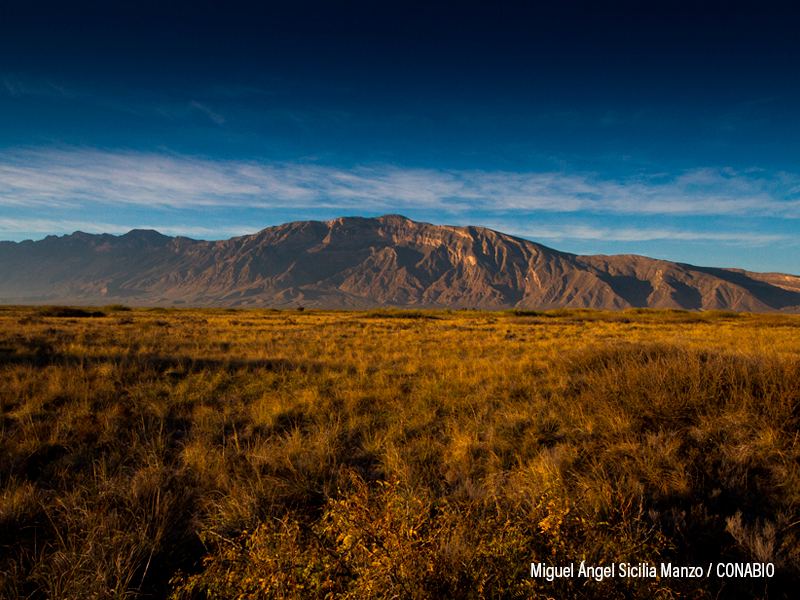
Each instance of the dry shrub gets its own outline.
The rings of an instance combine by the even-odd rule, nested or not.
[[[218,540],[201,573],[193,575],[179,574],[173,582],[176,587],[172,600],[195,598],[365,598],[498,598],[531,597],[544,583],[529,578],[530,563],[567,564],[577,555],[597,561],[632,560],[633,552],[648,560],[656,555],[641,548],[647,541],[668,544],[651,528],[634,524],[642,516],[630,515],[622,546],[598,542],[597,527],[580,514],[581,509],[556,491],[542,495],[533,507],[510,504],[500,496],[480,503],[438,501],[427,494],[411,491],[394,478],[369,484],[350,470],[342,475],[342,488],[329,500],[320,519],[308,521],[296,513],[268,520],[236,539]],[[651,593],[658,597],[661,591],[649,584],[608,581],[594,589],[594,598],[613,598],[628,594]],[[552,593],[577,594],[582,581],[564,580],[545,585]],[[585,545],[593,549],[587,556]]]

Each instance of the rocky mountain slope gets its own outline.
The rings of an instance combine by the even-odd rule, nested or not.
[[[800,312],[800,277],[701,267],[629,255],[607,256],[582,256],[563,253],[535,243],[479,227],[449,227],[414,222],[395,214],[376,218],[340,218],[329,222],[305,221],[268,228],[252,235],[211,242],[164,236],[154,231],[135,230],[121,236],[76,234],[33,242],[0,242],[0,303],[172,305],[246,307],[368,308],[390,306],[424,308],[534,309],[573,308],[623,309],[637,307],[770,312]]]

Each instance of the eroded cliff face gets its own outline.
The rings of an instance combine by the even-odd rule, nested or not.
[[[573,308],[624,309],[634,307],[800,312],[800,278],[781,274],[762,274],[733,270],[704,268],[635,256],[575,256],[484,228],[441,226],[415,222],[395,214],[376,218],[341,218],[326,222],[306,221],[271,227],[252,235],[213,242],[167,237],[152,231],[133,231],[123,236],[76,234],[59,238],[52,236],[38,242],[0,242],[0,300],[4,302],[163,305],[337,308],[367,308],[385,306],[425,308],[532,309]]]

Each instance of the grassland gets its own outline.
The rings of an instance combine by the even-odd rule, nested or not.
[[[394,311],[352,312],[129,309],[115,305],[101,309],[0,307],[0,598],[104,598],[793,598],[800,582],[800,317],[666,311],[444,312]],[[709,563],[773,563],[776,572],[770,578],[698,577],[531,578],[531,562],[559,565],[641,563],[707,567]]]

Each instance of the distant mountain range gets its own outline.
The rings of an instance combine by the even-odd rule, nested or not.
[[[313,221],[295,222],[265,229],[255,234],[221,241],[198,241],[182,237],[171,238],[150,230],[135,230],[121,236],[76,233],[62,237],[50,236],[40,241],[0,242],[0,303],[105,305],[115,303],[144,306],[191,306],[362,309],[380,307],[511,309],[593,308],[619,310],[634,307],[800,313],[800,277],[773,273],[762,274],[733,269],[700,267],[631,255],[584,256],[565,253],[528,241],[479,227],[438,226],[412,221],[396,214],[375,218],[341,218],[326,222]]]

